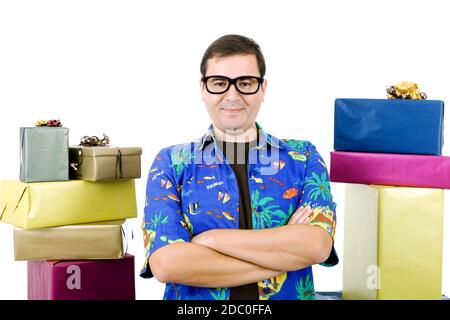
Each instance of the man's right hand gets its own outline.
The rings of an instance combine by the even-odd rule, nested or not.
[[[308,224],[310,220],[310,216],[312,212],[312,208],[309,206],[305,207],[303,206],[299,208],[298,208],[294,214],[293,214],[288,222],[288,224]]]

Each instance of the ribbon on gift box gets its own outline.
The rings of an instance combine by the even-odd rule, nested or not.
[[[118,153],[116,157],[116,170],[115,175],[116,173],[116,179],[122,179],[123,174],[122,173],[122,154],[120,149],[118,149]]]
[[[61,120],[52,119],[50,120],[38,120],[35,124],[35,126],[40,127],[46,126],[49,127],[61,127],[62,125],[60,121]]]
[[[404,82],[398,84],[387,88],[387,97],[390,99],[406,99],[423,100],[427,99],[427,97],[426,93],[422,92],[421,93],[418,86],[416,83],[404,81]]]
[[[122,243],[123,253],[124,255],[128,253],[128,243],[129,241],[134,239],[134,235],[133,228],[130,228],[129,225],[125,224],[128,223],[125,221],[121,226],[122,237],[123,241]]]
[[[96,136],[84,136],[81,138],[79,146],[90,147],[101,147],[108,146],[110,142],[109,137],[103,132],[103,139],[101,139]],[[122,179],[123,175],[122,166],[122,153],[119,147],[116,157],[115,179]],[[79,167],[82,163],[82,151],[80,148],[78,151],[78,163],[71,163],[70,166],[77,172]]]
[[[108,146],[110,142],[110,140],[108,136],[104,133],[103,134],[103,139],[100,139],[96,136],[83,136],[80,141],[80,146],[92,147],[97,146]]]

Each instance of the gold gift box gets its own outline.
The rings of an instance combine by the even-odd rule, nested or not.
[[[24,183],[20,181],[0,181],[0,220],[24,229],[33,229],[105,221],[118,220],[137,217],[135,186],[134,180],[126,180],[107,182],[92,182],[76,180],[53,182]]]
[[[377,299],[381,300],[400,299],[433,299],[440,300],[442,296],[442,275],[443,211],[444,191],[440,189],[384,186],[353,184],[346,184],[343,277],[343,299]]]
[[[141,177],[141,159],[142,149],[138,147],[127,147],[123,148],[113,147],[88,147],[79,146],[77,147],[69,147],[70,178],[89,181],[102,181],[128,179],[136,179]]]
[[[88,260],[119,259],[123,257],[126,252],[126,240],[124,228],[124,220],[113,221],[85,224],[56,227],[28,230],[16,227],[14,229],[14,249],[16,261],[27,260]]]

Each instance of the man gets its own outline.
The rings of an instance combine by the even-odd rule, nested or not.
[[[318,264],[333,266],[338,260],[333,247],[335,225],[335,204],[332,199],[327,170],[321,156],[309,141],[286,139],[280,140],[265,132],[255,120],[262,104],[267,87],[264,58],[258,45],[251,39],[237,35],[226,35],[213,42],[206,51],[201,63],[201,94],[212,123],[206,134],[199,140],[162,149],[156,157],[149,174],[143,228],[147,262],[140,275],[145,278],[153,276],[166,284],[164,299],[261,299],[314,299],[315,295],[311,265]]]

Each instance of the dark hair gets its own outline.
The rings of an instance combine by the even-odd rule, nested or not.
[[[239,35],[233,34],[229,34],[231,35],[226,35],[219,38],[212,43],[210,45],[206,50],[201,61],[200,68],[201,75],[204,77],[206,74],[207,64],[207,60],[214,57],[223,57],[241,54],[253,54],[256,56],[260,77],[264,77],[266,70],[265,60],[259,45],[252,39]]]

